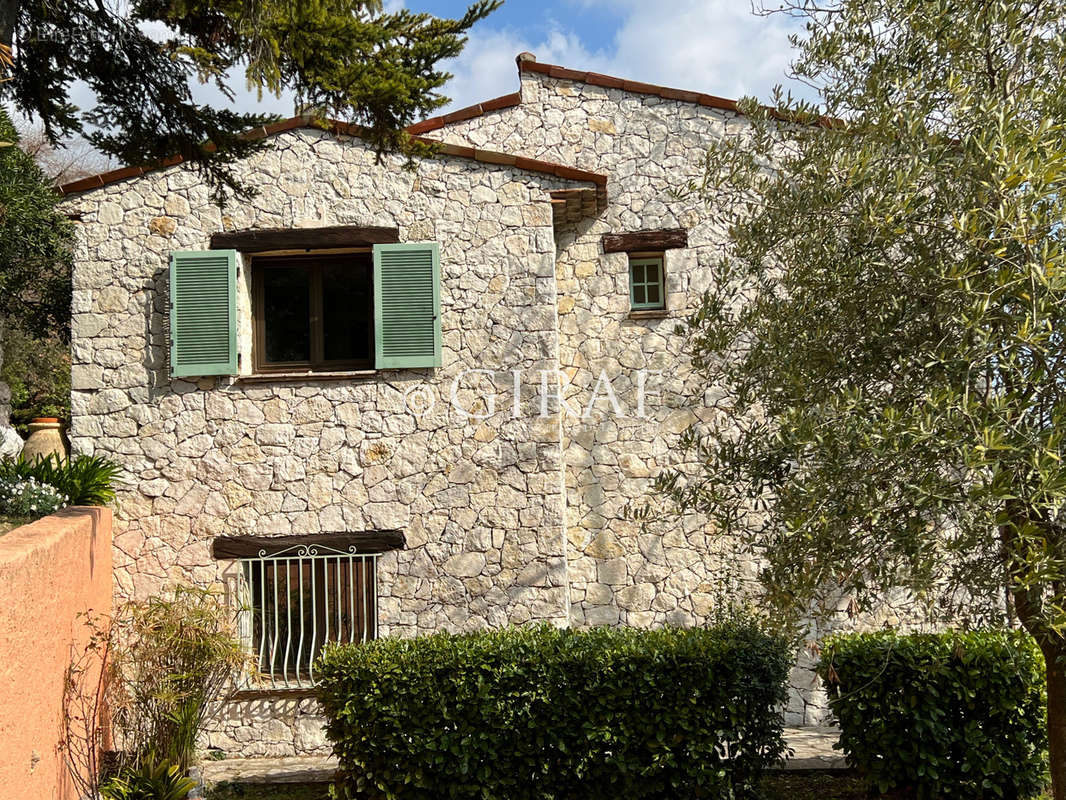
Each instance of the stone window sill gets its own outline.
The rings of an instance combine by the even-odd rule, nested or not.
[[[665,309],[650,309],[648,310],[636,310],[629,313],[628,318],[633,320],[660,319],[669,318],[670,312]]]
[[[372,378],[378,374],[377,370],[371,369],[335,372],[316,372],[312,371],[259,373],[239,376],[235,379],[235,383],[244,384],[260,384],[280,382],[293,382],[302,381],[309,382],[332,381],[348,381]]]

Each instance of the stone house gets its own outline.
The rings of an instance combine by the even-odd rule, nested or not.
[[[286,755],[322,750],[321,724],[307,691],[310,659],[324,640],[417,634],[539,621],[562,625],[693,625],[711,619],[717,602],[754,568],[729,557],[703,519],[663,519],[644,527],[626,517],[626,504],[646,498],[656,472],[679,461],[678,436],[693,423],[713,422],[713,396],[691,372],[676,327],[712,282],[724,233],[706,222],[701,199],[670,194],[698,177],[705,142],[745,123],[730,100],[541,64],[527,53],[518,57],[520,91],[413,126],[409,132],[445,143],[438,154],[407,168],[399,155],[379,161],[353,127],[338,122],[324,129],[297,117],[253,133],[273,138],[274,147],[236,166],[256,197],[217,208],[199,175],[177,163],[154,170],[127,168],[65,186],[66,210],[80,222],[73,306],[73,448],[118,459],[127,473],[115,524],[115,596],[143,596],[176,581],[225,586],[242,608],[242,631],[266,678],[243,693],[211,742],[237,755]],[[787,722],[817,724],[825,707],[806,656],[794,671]]]

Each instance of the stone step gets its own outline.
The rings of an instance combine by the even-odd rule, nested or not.
[[[794,752],[785,764],[775,768],[788,771],[830,770],[847,769],[847,764],[841,751],[832,749],[839,737],[839,730],[835,727],[785,727],[785,737],[788,745]]]
[[[274,758],[236,758],[202,762],[200,768],[204,782],[209,786],[224,782],[272,784],[328,782],[332,780],[338,766],[337,760],[331,756],[294,756]]]
[[[224,782],[272,784],[329,782],[339,765],[333,756],[298,756],[274,758],[238,758],[204,762],[200,767],[207,786]],[[788,771],[831,770],[847,768],[843,756],[832,748],[838,737],[838,729],[830,727],[785,728],[785,737],[794,754],[785,764],[776,768]]]

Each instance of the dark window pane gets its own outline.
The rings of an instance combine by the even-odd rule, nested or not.
[[[643,285],[633,286],[633,302],[636,304],[644,304],[646,302],[645,288]]]
[[[643,283],[645,279],[644,274],[644,265],[640,264],[632,264],[632,281],[636,284]]]
[[[647,302],[651,304],[657,304],[661,302],[660,297],[659,286],[656,284],[651,284],[647,286]]]
[[[650,283],[658,283],[659,279],[658,272],[658,264],[648,264],[646,267],[646,281]]]
[[[269,363],[304,362],[310,361],[310,313],[309,309],[310,273],[301,267],[279,267],[263,269],[263,324],[265,336],[265,361]]]
[[[326,361],[369,361],[371,357],[371,345],[373,333],[373,293],[372,266],[365,260],[353,260],[349,262],[325,264],[322,273],[324,357]]]

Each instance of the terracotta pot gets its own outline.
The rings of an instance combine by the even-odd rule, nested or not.
[[[29,425],[30,435],[22,449],[22,455],[28,461],[37,461],[49,458],[54,455],[58,457],[60,461],[66,461],[68,457],[68,451],[62,433],[62,426],[57,418],[36,418]]]

